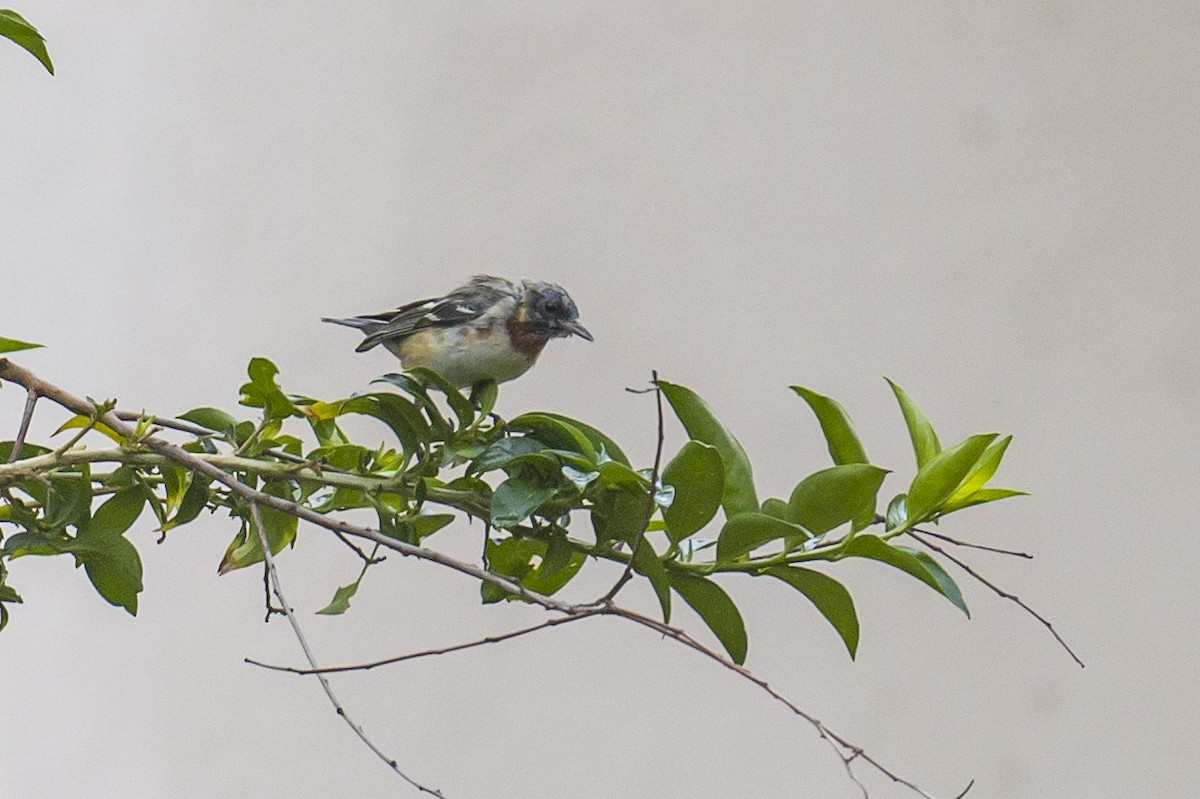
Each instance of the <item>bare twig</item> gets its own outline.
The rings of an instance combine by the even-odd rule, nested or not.
[[[665,439],[662,391],[658,384],[658,372],[652,369],[652,389],[655,395],[657,415],[657,433],[656,448],[647,497],[643,531],[639,533],[631,548],[630,556],[621,575],[614,584],[595,604],[606,604],[611,602],[627,582],[631,579],[635,562],[645,538],[644,529],[649,523],[654,513],[657,495],[662,453]]]
[[[829,742],[850,772],[853,759],[860,759],[869,764],[881,774],[927,799],[935,798],[912,782],[891,771],[861,748],[843,736],[833,731],[820,720],[782,695],[767,682],[727,657],[697,641],[684,631],[633,611],[615,606],[609,606],[604,612],[625,618],[653,630],[663,636],[671,638],[746,679],[760,688],[775,700],[814,727],[821,738]],[[862,788],[861,782],[854,780]]]
[[[1052,623],[1016,596],[1004,590],[981,575],[969,565],[952,555],[943,548],[926,539],[923,535],[926,531],[909,530],[908,534],[928,548],[939,553],[958,566],[975,579],[990,589],[999,596],[1014,602],[1045,626],[1062,647],[1081,668],[1086,665],[1066,642],[1054,627]]]
[[[887,778],[927,799],[935,799],[932,795],[889,769],[847,738],[832,730],[820,720],[794,703],[747,669],[698,641],[682,630],[631,610],[608,603],[602,606],[578,605],[566,615],[497,636],[490,636],[463,644],[417,652],[361,664],[321,668],[298,668],[268,664],[249,659],[245,662],[267,669],[303,675],[363,670],[425,657],[453,652],[499,642],[551,627],[593,616],[617,616],[635,622],[688,647],[753,683],[793,713],[808,722],[833,749],[844,765],[849,776],[867,796],[867,791],[852,769],[853,760],[861,759]],[[966,795],[965,789],[956,799]]]
[[[254,527],[262,549],[266,571],[269,578],[272,591],[302,648],[305,658],[313,669],[319,668],[305,636],[291,608],[283,594],[279,577],[273,558],[273,554],[262,523],[260,507],[257,502],[251,500],[250,509]],[[317,677],[326,695],[338,714],[367,747],[389,766],[399,776],[419,791],[444,799],[444,795],[438,790],[429,788],[412,779],[399,768],[397,762],[384,753],[372,740],[367,737],[361,726],[355,723],[347,713],[333,692],[328,680],[324,675],[317,673]],[[271,614],[271,606],[268,600],[268,619]]]
[[[9,455],[8,462],[11,463],[17,460],[23,447],[24,443],[39,395],[35,389],[27,388],[26,400],[22,417],[16,437]]]
[[[1033,559],[1033,555],[1025,552],[995,547],[953,538],[945,534],[922,528],[913,528],[915,532],[930,536],[954,545],[969,548],[1026,559]]]
[[[323,674],[370,670],[379,667],[436,655],[441,655],[487,645],[498,643],[552,627],[558,626],[593,616],[600,615],[605,611],[598,608],[591,608],[567,615],[552,618],[541,623],[493,636],[489,636],[469,642],[411,653],[365,663],[330,667],[301,669],[292,667],[268,664],[249,658],[245,658],[246,663],[267,669],[303,675],[314,674]]]

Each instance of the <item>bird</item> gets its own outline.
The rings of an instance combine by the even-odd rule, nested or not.
[[[442,297],[414,301],[387,312],[344,318],[321,318],[325,322],[359,329],[367,335],[355,350],[361,353],[381,344],[400,359],[403,369],[426,367],[436,372],[458,389],[489,380],[499,383],[512,380],[529,371],[550,339],[575,335],[592,342],[594,337],[579,321],[578,309],[568,293],[555,283],[523,279],[511,280],[481,273]]]

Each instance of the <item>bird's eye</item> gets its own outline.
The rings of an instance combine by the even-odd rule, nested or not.
[[[550,297],[543,300],[543,306],[544,310],[550,313],[558,313],[562,308],[560,301],[556,298]]]

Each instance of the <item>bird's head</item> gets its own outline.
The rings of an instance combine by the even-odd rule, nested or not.
[[[565,337],[576,335],[589,341],[593,341],[593,336],[578,320],[579,315],[577,307],[565,290],[557,284],[545,282],[526,281],[524,294],[521,304],[524,319],[546,335],[552,337]]]

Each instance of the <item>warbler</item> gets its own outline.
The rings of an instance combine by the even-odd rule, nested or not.
[[[457,388],[467,387],[488,379],[501,383],[517,378],[530,369],[550,339],[575,335],[592,342],[593,335],[578,321],[578,308],[564,289],[557,284],[523,279],[514,281],[489,275],[475,275],[464,285],[441,297],[410,302],[390,312],[346,318],[325,318],[321,321],[358,328],[367,335],[355,350],[361,353],[381,344],[399,358],[404,368],[426,367],[437,372]]]

